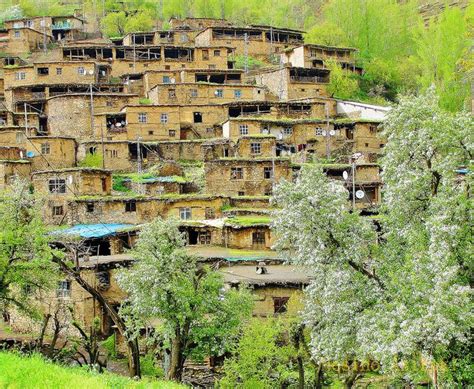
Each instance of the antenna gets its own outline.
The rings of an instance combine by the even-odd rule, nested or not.
[[[326,152],[326,156],[327,160],[329,160],[331,156],[330,143],[330,136],[331,136],[329,128],[329,110],[328,103],[325,103],[325,107],[326,127]]]

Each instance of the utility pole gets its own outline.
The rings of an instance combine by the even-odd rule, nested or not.
[[[325,107],[326,125],[326,157],[329,162],[329,160],[331,156],[330,143],[330,139],[329,120],[329,110],[328,103],[325,103]]]
[[[24,114],[25,128],[25,132],[27,138],[28,136],[28,124],[27,109],[27,105],[28,104],[24,103]]]
[[[355,191],[355,181],[356,163],[355,165],[356,160],[354,158],[352,161],[352,206],[353,212],[355,209],[355,196],[356,198]]]
[[[90,87],[90,103],[91,129],[91,134],[93,137],[94,133],[94,129],[95,125],[94,118],[94,109],[93,90],[93,85],[91,82]]]
[[[103,129],[103,125],[101,122],[101,137],[102,155],[102,168],[105,169],[105,153],[104,136]]]
[[[141,174],[142,172],[142,165],[141,152],[140,143],[141,137],[137,137],[137,168],[138,174]]]
[[[135,34],[134,32],[132,36],[133,38],[133,70],[135,73],[136,69],[136,51],[135,38]]]
[[[246,32],[244,35],[244,69],[245,73],[248,73],[248,35]]]

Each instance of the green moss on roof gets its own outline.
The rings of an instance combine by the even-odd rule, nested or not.
[[[251,216],[238,216],[230,217],[226,219],[226,224],[228,225],[242,227],[247,227],[257,225],[269,225],[271,221],[271,217],[264,215],[253,215]]]
[[[334,120],[334,124],[344,124],[363,123],[372,123],[379,124],[383,122],[383,120],[376,119],[372,119],[352,118],[344,118],[342,119],[338,119]]]
[[[247,138],[276,138],[276,136],[272,134],[253,134],[251,135],[247,135],[240,137],[244,139]]]
[[[219,161],[250,161],[254,162],[261,161],[272,161],[274,160],[275,162],[290,161],[290,158],[286,157],[222,157],[217,160]]]

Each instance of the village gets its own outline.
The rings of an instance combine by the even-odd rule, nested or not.
[[[226,290],[248,288],[253,298],[252,317],[263,319],[296,317],[304,305],[304,291],[312,281],[312,274],[274,248],[277,241],[273,221],[277,206],[272,198],[276,186],[283,182],[295,183],[305,167],[319,167],[327,178],[346,189],[346,206],[380,232],[383,181],[380,161],[387,141],[382,134],[382,124],[391,107],[335,97],[329,90],[333,68],[347,75],[363,75],[365,70],[356,59],[357,48],[305,43],[305,31],[268,25],[244,25],[220,18],[172,17],[168,22],[169,27],[148,32],[130,32],[119,38],[101,36],[79,9],[69,16],[42,16],[5,20],[0,36],[0,190],[10,190],[20,181],[42,201],[41,215],[51,246],[67,253],[87,288],[67,270],[55,289],[41,295],[40,309],[47,320],[37,320],[13,309],[3,316],[3,324],[16,334],[47,334],[60,344],[59,334],[78,334],[77,328],[93,328],[97,322],[99,339],[112,337],[118,354],[127,355],[127,342],[115,316],[128,295],[120,287],[116,275],[134,264],[133,250],[143,228],[158,218],[176,221],[185,239],[185,251],[222,275]],[[209,368],[223,364],[221,359],[207,358],[202,366]],[[66,306],[72,312],[60,317],[69,323],[59,325],[58,312]],[[212,387],[214,377],[206,384],[199,382],[196,387]]]

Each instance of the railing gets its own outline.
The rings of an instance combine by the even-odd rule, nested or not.
[[[290,76],[290,80],[293,82],[298,82],[317,83],[326,83],[328,82],[325,78],[316,76]]]
[[[72,24],[68,22],[62,22],[60,23],[56,23],[51,25],[52,30],[59,29],[70,29],[72,28]]]

